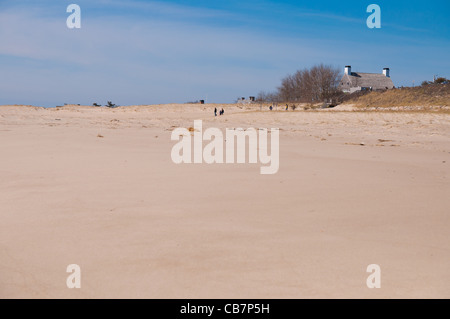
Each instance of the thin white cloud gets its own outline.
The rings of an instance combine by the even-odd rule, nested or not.
[[[0,12],[0,36],[2,43],[0,54],[29,58],[89,65],[95,63],[103,63],[107,60],[126,63],[132,58],[148,54],[148,58],[163,61],[182,61],[197,59],[202,56],[206,56],[206,61],[216,62],[216,60],[232,59],[242,61],[268,63],[275,54],[290,55],[296,59],[302,54],[309,58],[317,54],[311,46],[313,43],[308,39],[309,46],[302,46],[301,39],[283,38],[270,37],[250,31],[246,31],[236,28],[213,27],[207,28],[194,24],[187,24],[176,21],[154,20],[149,21],[118,17],[112,22],[108,17],[99,17],[91,20],[84,18],[81,30],[69,30],[65,25],[65,19],[60,18],[41,18],[38,10],[24,12],[20,11]]]
[[[212,18],[232,18],[237,16],[234,14],[225,10],[218,10],[205,8],[193,7],[185,5],[155,1],[148,1],[144,2],[140,1],[106,0],[99,0],[97,4],[104,7],[139,10],[141,12],[150,12],[154,14],[159,14],[168,17],[173,17],[186,19],[187,18],[191,19]]]
[[[16,59],[12,65],[2,65],[2,75],[9,79],[0,89],[0,96],[10,100],[17,98],[35,101],[79,101],[83,103],[102,102],[106,97],[120,104],[178,102],[209,96],[217,101],[230,101],[238,95],[256,94],[259,89],[274,88],[278,85],[281,77],[298,69],[320,62],[338,64],[357,63],[361,65],[391,64],[392,56],[385,56],[386,47],[369,42],[362,45],[355,39],[312,38],[307,35],[289,35],[281,33],[264,33],[265,29],[245,28],[220,24],[205,25],[194,19],[186,19],[186,16],[205,17],[224,17],[228,19],[242,19],[241,15],[219,10],[200,9],[158,2],[144,3],[132,1],[104,0],[98,6],[110,5],[117,8],[135,6],[134,10],[159,10],[159,17],[146,18],[131,15],[101,16],[82,13],[82,29],[70,31],[65,24],[67,14],[63,9],[60,15],[53,15],[36,5],[29,4],[28,10],[12,6],[0,12],[0,55]],[[400,52],[404,45],[400,43],[397,47],[390,45],[389,52]]]

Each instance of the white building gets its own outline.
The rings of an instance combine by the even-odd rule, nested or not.
[[[344,75],[341,80],[339,85],[339,89],[347,93],[352,93],[357,91],[368,90],[382,90],[391,89],[395,87],[390,77],[390,68],[384,68],[382,73],[378,74],[376,73],[372,73],[352,72],[351,67],[346,65]]]

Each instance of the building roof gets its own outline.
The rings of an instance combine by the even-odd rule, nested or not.
[[[390,77],[387,77],[383,74],[368,73],[356,72],[352,72],[350,76],[345,74],[341,81],[341,86],[348,87],[371,87],[375,90],[380,89],[391,89],[395,87]],[[348,81],[350,83],[347,85]]]

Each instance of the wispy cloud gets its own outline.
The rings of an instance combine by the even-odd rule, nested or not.
[[[0,5],[0,67],[8,82],[0,86],[0,104],[10,101],[21,103],[63,103],[68,99],[82,103],[102,102],[106,97],[120,104],[177,102],[208,97],[215,102],[231,102],[236,96],[255,95],[259,90],[275,88],[283,76],[300,68],[323,62],[340,66],[349,62],[371,70],[390,65],[394,70],[401,67],[403,48],[408,47],[412,58],[424,55],[423,45],[417,45],[410,39],[399,39],[397,35],[371,33],[370,41],[361,41],[369,30],[363,26],[353,33],[359,36],[341,38],[335,36],[356,28],[357,19],[338,14],[313,10],[299,10],[302,12],[286,12],[286,8],[276,7],[286,15],[273,13],[276,17],[295,16],[316,20],[317,24],[279,24],[279,20],[263,19],[257,14],[249,15],[238,10],[202,8],[170,3],[114,0],[80,1],[82,12],[82,29],[72,31],[66,27],[65,3],[47,0],[48,6],[29,1],[19,1],[20,5]],[[323,21],[334,20],[339,27],[334,33],[323,27]],[[395,37],[397,43],[384,44],[390,37]],[[255,11],[269,9],[261,7]]]
[[[111,21],[110,17],[83,18],[82,28],[78,30],[70,30],[65,27],[65,16],[41,18],[39,10],[27,11],[15,10],[0,13],[0,35],[3,44],[0,48],[0,54],[41,61],[39,65],[49,70],[45,74],[47,79],[41,79],[41,83],[49,81],[48,86],[55,89],[55,81],[61,95],[67,94],[75,87],[97,87],[99,91],[107,92],[110,85],[103,85],[105,81],[120,83],[128,89],[128,93],[144,99],[139,89],[145,86],[152,97],[162,90],[160,82],[173,89],[167,89],[186,95],[186,87],[195,97],[210,89],[210,96],[222,100],[228,95],[230,99],[246,93],[244,87],[252,87],[250,94],[255,94],[254,90],[262,83],[261,78],[267,73],[267,83],[274,87],[278,81],[280,76],[273,77],[273,70],[288,69],[288,65],[300,61],[310,61],[318,56],[317,51],[311,44],[303,46],[299,38],[294,41],[281,38],[273,38],[253,32],[231,27],[216,26],[209,28],[193,23],[186,23],[166,18],[162,19],[133,19],[126,16],[120,16]],[[11,70],[11,79],[20,77],[23,86],[23,77],[19,73],[40,72],[36,76],[43,75],[42,68],[24,70],[20,65]],[[182,101],[181,96],[173,96],[173,100]],[[161,101],[165,97],[157,97],[156,101]],[[145,85],[136,84],[145,82]]]

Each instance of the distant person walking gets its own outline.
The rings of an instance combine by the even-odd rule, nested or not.
[[[224,115],[224,109],[222,107],[221,111],[221,115]]]
[[[215,108],[214,111],[214,115],[217,116],[217,108]]]

